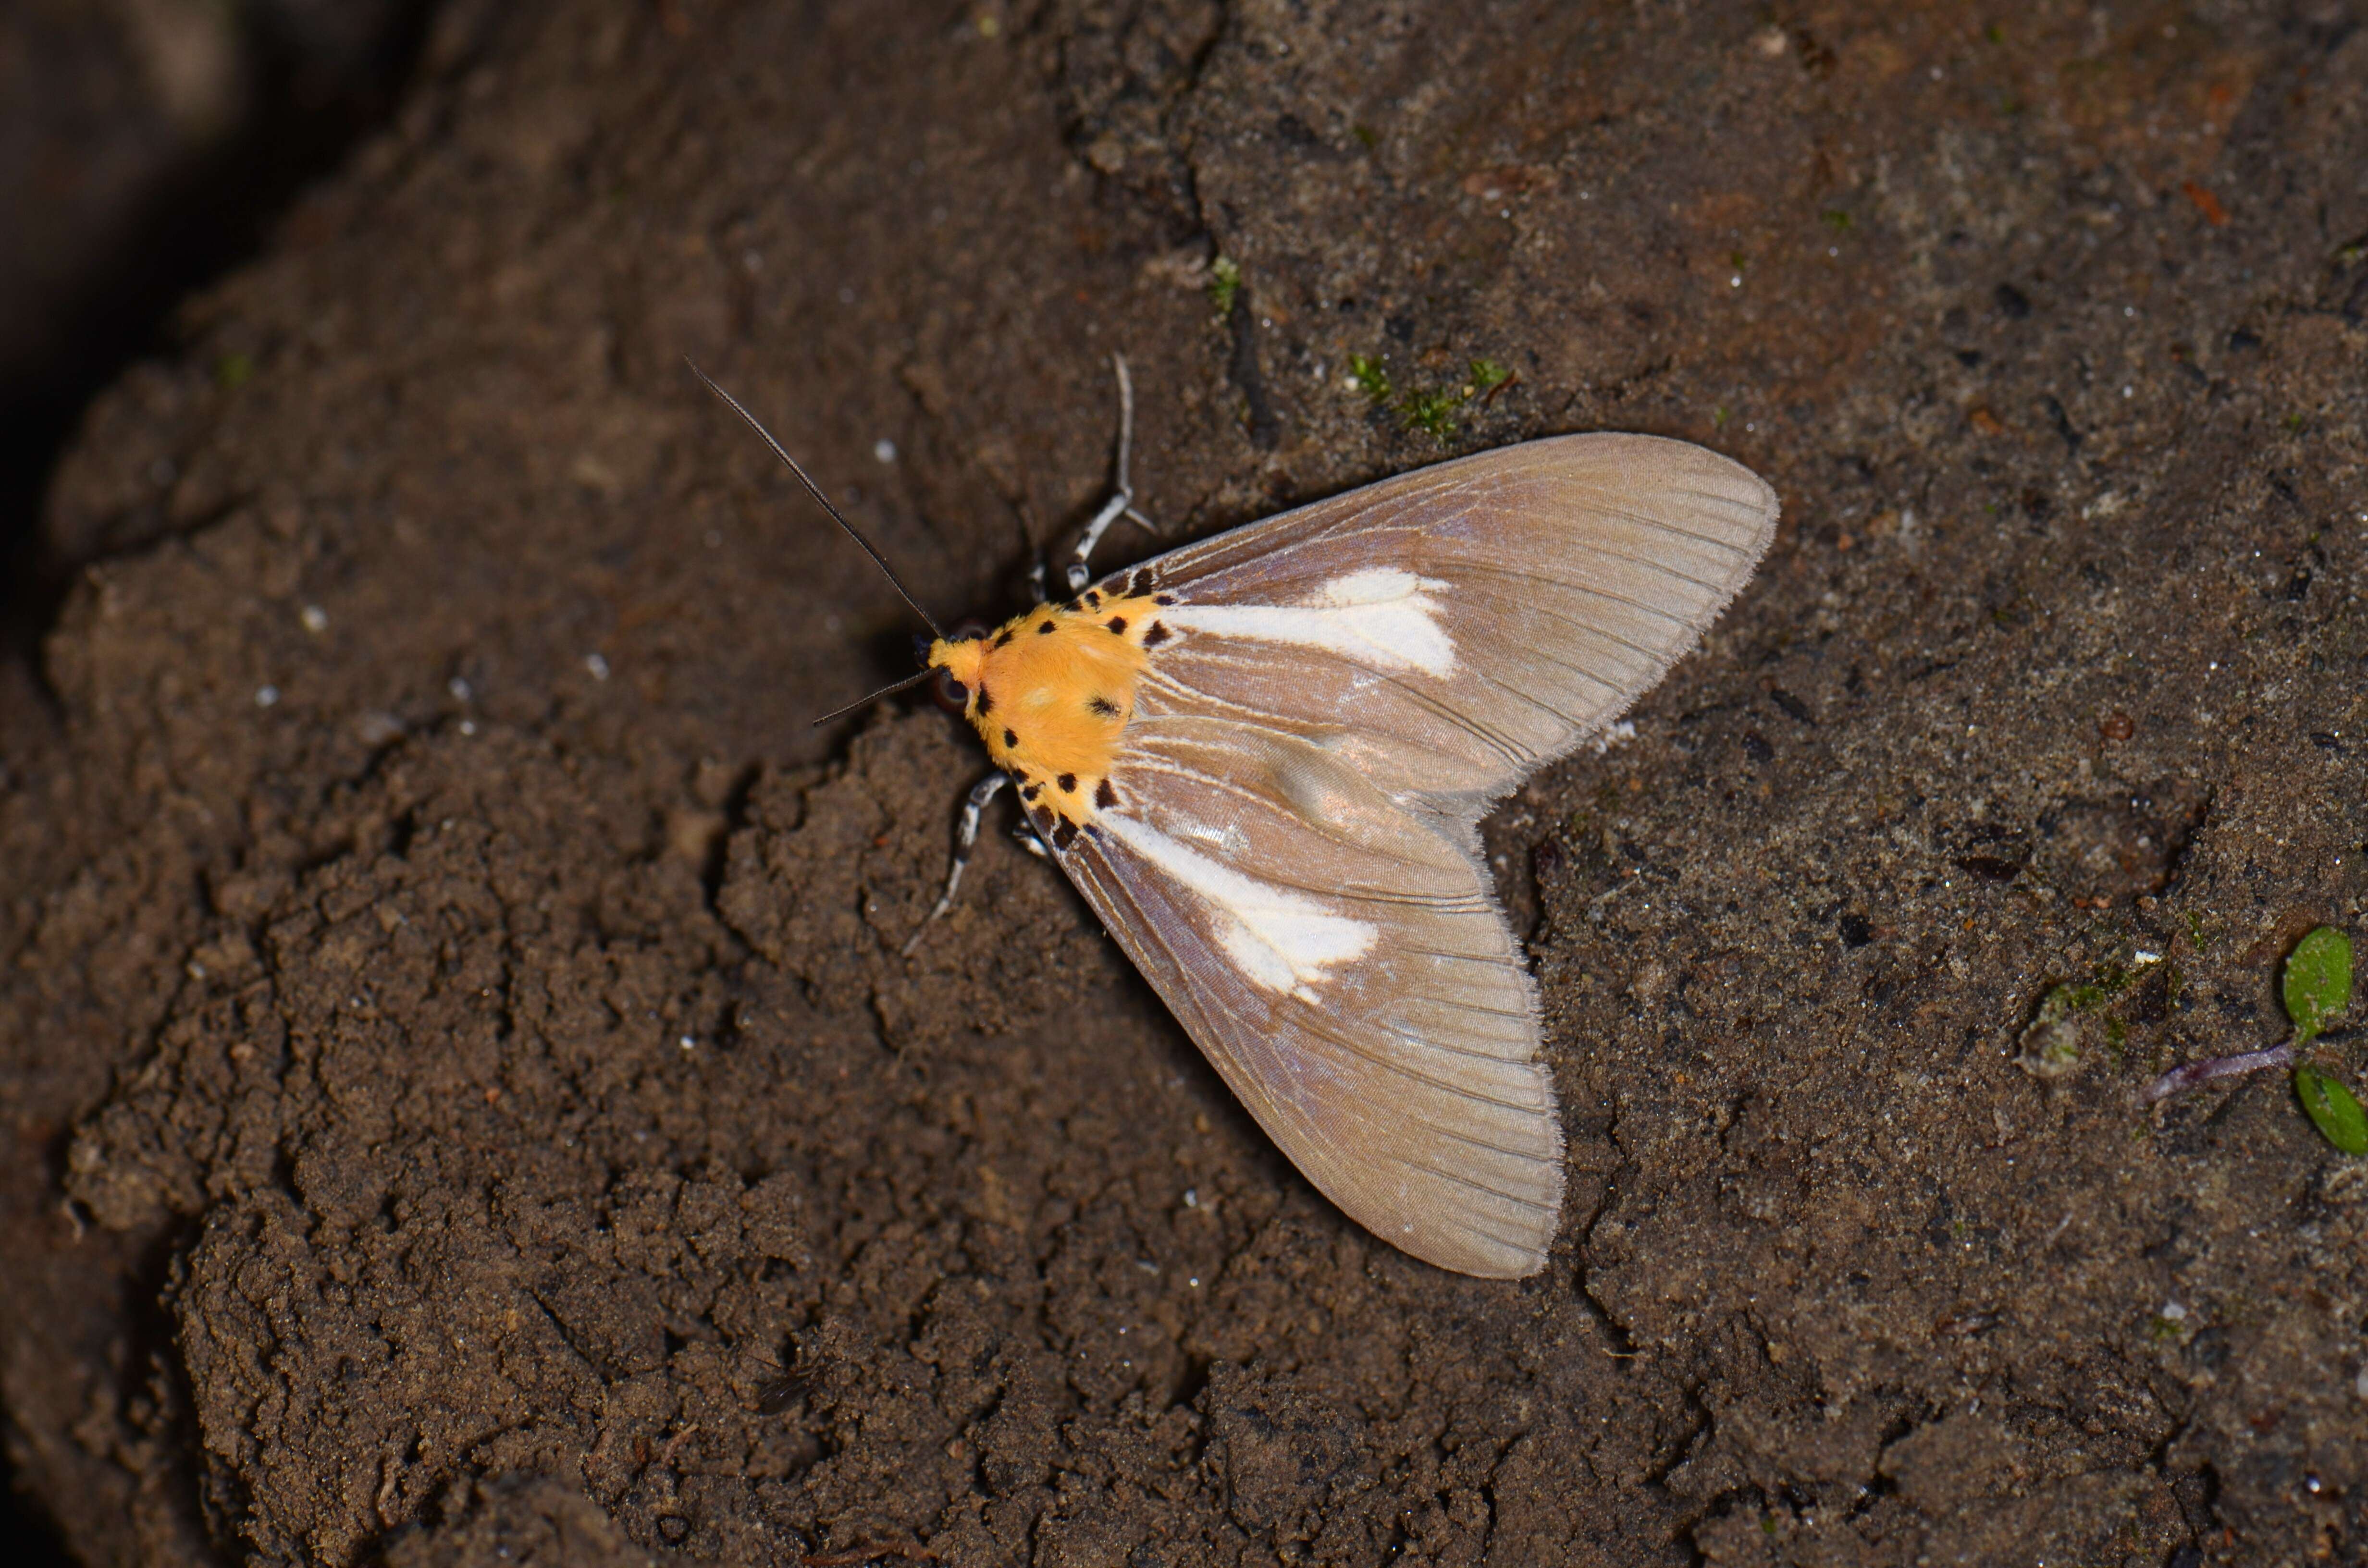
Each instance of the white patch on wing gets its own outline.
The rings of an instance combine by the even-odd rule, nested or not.
[[[1328,912],[1314,899],[1252,878],[1205,856],[1137,819],[1113,812],[1103,814],[1099,825],[1162,871],[1187,887],[1206,903],[1219,925],[1219,944],[1247,977],[1264,989],[1313,1001],[1331,965],[1351,961],[1364,954],[1379,937],[1373,925]]]
[[[1163,610],[1161,619],[1177,629],[1323,648],[1360,664],[1387,669],[1412,667],[1441,676],[1454,669],[1455,645],[1439,619],[1435,595],[1444,593],[1450,585],[1394,567],[1370,567],[1323,584],[1314,602],[1300,605],[1177,604]]]
[[[1248,843],[1237,825],[1229,824],[1219,829],[1198,824],[1188,824],[1181,830],[1185,836],[1208,844],[1228,859],[1238,858],[1246,850]]]

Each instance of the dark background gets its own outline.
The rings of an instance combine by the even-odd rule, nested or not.
[[[102,6],[76,0],[27,0],[0,13],[0,209],[9,213],[7,244],[0,249],[0,659],[30,662],[74,565],[46,547],[39,524],[41,498],[59,454],[90,399],[140,356],[169,351],[175,303],[265,245],[273,223],[305,185],[332,172],[358,137],[389,116],[416,62],[432,6],[422,0],[278,0],[239,7]],[[0,1530],[28,1562],[65,1561],[43,1513],[29,1507],[8,1474]]]

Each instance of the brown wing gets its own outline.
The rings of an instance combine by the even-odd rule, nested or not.
[[[1510,933],[1474,861],[1432,821],[1395,802],[1310,741],[1225,719],[1170,717],[1131,724],[1121,764],[1119,798],[1058,857],[1110,930],[1253,1115],[1306,1176],[1353,1219],[1415,1256],[1459,1272],[1509,1278],[1538,1271],[1554,1235],[1562,1188],[1562,1142],[1550,1078],[1538,1062],[1534,992]]]
[[[1772,535],[1778,506],[1771,488],[1742,465],[1689,443],[1645,436],[1595,433],[1534,441],[1416,471],[1184,547],[1112,581],[1175,598],[1144,690],[1149,710],[1239,715],[1315,738],[1394,798],[1419,797],[1467,819],[1537,767],[1616,717],[1686,652],[1749,576]],[[1340,603],[1346,597],[1398,596],[1394,603]]]

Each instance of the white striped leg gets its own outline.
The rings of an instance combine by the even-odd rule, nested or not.
[[[985,805],[1009,782],[1007,775],[998,770],[981,779],[968,793],[962,812],[951,869],[940,897],[901,949],[902,956],[910,957],[917,949],[929,926],[949,911],[952,904],[977,837],[981,817]]]
[[[1156,536],[1159,532],[1156,526],[1133,506],[1130,467],[1133,403],[1130,373],[1122,357],[1114,353],[1111,357],[1120,392],[1121,414],[1114,494],[1090,521],[1080,539],[1064,575],[1067,590],[1072,597],[1083,591],[1090,581],[1089,557],[1106,532],[1121,516],[1131,519]]]

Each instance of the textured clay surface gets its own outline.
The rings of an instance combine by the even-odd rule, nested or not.
[[[98,401],[47,503],[48,548],[85,566],[41,653],[0,685],[0,1382],[18,1479],[91,1562],[942,1564],[2295,1564],[2368,1554],[2368,1174],[2319,1138],[2277,1073],[2142,1107],[2154,1073],[2281,1039],[2280,960],[2317,923],[2368,936],[2368,28],[2357,0],[2013,6],[1210,0],[538,2],[447,10],[395,122],[289,216],[268,256],[183,310],[179,344]],[[991,833],[957,910],[908,962],[977,751],[926,705],[807,721],[908,667],[902,606],[683,367],[688,354],[761,412],[943,615],[1008,613],[1032,555],[1070,538],[1109,481],[1111,350],[1136,369],[1140,502],[1178,538],[1461,451],[1564,429],[1645,429],[1713,443],[1771,478],[1786,520],[1758,581],[1621,733],[1539,775],[1488,825],[1494,865],[1539,973],[1573,1157],[1565,1226],[1545,1274],[1513,1287],[1425,1268],[1346,1223],[1267,1144],[1053,871]],[[2355,1027],[2317,1054],[2358,1086],[2368,1053]],[[2082,1004],[2032,1035],[2054,986]]]

